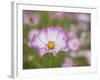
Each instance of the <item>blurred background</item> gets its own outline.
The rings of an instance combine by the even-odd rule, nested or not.
[[[66,67],[71,67],[90,66],[91,64],[91,17],[90,13],[80,13],[65,12],[61,12],[37,11],[23,10],[23,69],[28,69],[45,68],[49,68]],[[77,34],[80,40],[81,45],[79,50],[76,52],[70,52],[66,53],[64,52],[60,52],[55,56],[50,55],[52,54],[47,54],[42,57],[40,56],[35,48],[31,48],[28,43],[28,36],[30,31],[34,29],[40,29],[44,28],[49,26],[61,26],[67,32],[73,32]],[[62,65],[63,63],[63,67]]]

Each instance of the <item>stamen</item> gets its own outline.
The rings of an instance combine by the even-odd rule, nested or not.
[[[53,41],[49,41],[48,43],[48,47],[49,49],[53,49],[55,46],[55,42]]]

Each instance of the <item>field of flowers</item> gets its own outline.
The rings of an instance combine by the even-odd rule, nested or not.
[[[72,67],[90,66],[91,64],[91,24],[91,15],[88,13],[80,13],[64,12],[38,11],[23,10],[23,69],[34,69],[43,68],[47,68]]]

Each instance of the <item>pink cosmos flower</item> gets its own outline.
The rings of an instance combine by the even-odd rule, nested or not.
[[[62,67],[70,67],[74,66],[74,63],[72,59],[68,58],[66,58],[62,64]]]
[[[68,43],[69,47],[71,51],[77,51],[80,47],[80,42],[78,38],[75,38],[68,41]]]
[[[80,46],[80,41],[76,34],[77,33],[71,32],[69,32],[67,36],[68,36],[68,42],[67,40],[68,46],[70,50],[75,52],[75,51],[79,50]]]
[[[63,51],[63,48],[66,48],[66,52],[68,49],[66,42],[67,38],[63,29],[59,27],[49,27],[47,28],[43,28],[43,29],[39,31],[35,30],[31,31],[31,33],[29,35],[29,41],[30,45],[34,48],[37,48],[40,55],[42,56],[48,52],[49,52],[53,53],[54,57],[59,51]]]
[[[31,14],[24,14],[23,21],[24,19],[24,24],[33,25],[34,24],[38,24],[40,20],[40,19],[39,15],[33,14],[35,15]]]
[[[77,13],[76,18],[78,21],[86,22],[90,22],[90,18],[89,14],[78,14]]]

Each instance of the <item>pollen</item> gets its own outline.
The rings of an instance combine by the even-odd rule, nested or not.
[[[55,46],[55,42],[53,41],[49,41],[48,43],[48,47],[49,49],[53,49]]]

